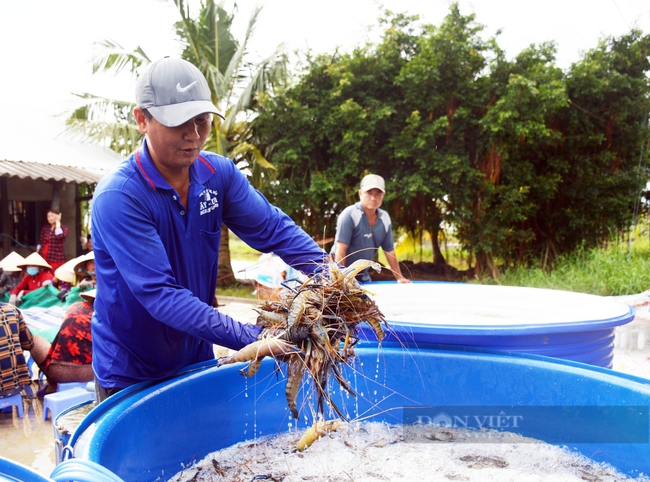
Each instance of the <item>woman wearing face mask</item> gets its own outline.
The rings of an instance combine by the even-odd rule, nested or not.
[[[10,291],[10,296],[9,303],[17,306],[21,301],[23,296],[31,291],[48,285],[52,283],[53,276],[50,265],[37,253],[32,253],[22,262],[17,264],[17,267],[22,268],[25,274],[21,281],[15,288]]]

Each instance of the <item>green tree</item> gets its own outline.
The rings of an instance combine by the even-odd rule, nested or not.
[[[477,268],[486,267],[495,275],[496,260],[510,266],[518,263],[526,265],[539,264],[547,269],[556,257],[584,246],[591,247],[608,240],[611,235],[629,229],[634,209],[646,180],[647,159],[643,145],[647,139],[648,85],[648,38],[634,32],[620,38],[603,41],[565,74],[554,65],[554,45],[546,44],[524,50],[511,65],[501,66],[509,72],[506,87],[500,91],[481,121],[481,151],[478,168],[485,178],[475,202],[474,221],[462,223],[465,230],[461,235],[477,256]]]
[[[441,27],[425,26],[417,33],[416,18],[386,12],[381,21],[386,28],[380,45],[356,49],[352,54],[316,57],[296,86],[266,103],[256,124],[265,142],[273,145],[272,161],[279,171],[278,181],[270,192],[275,202],[301,222],[307,231],[317,234],[327,227],[329,233],[334,234],[336,217],[345,206],[355,201],[359,179],[368,172],[380,173],[389,184],[384,207],[389,210],[396,228],[405,229],[417,237],[425,231],[431,233],[434,244],[434,262],[444,265],[445,261],[437,242],[442,223],[453,220],[464,207],[479,179],[470,161],[478,150],[476,133],[481,113],[487,101],[487,83],[481,80],[481,73],[487,67],[486,53],[493,48],[493,41],[485,42],[478,37],[481,27],[473,23],[474,16],[463,17],[455,4]]]
[[[553,259],[582,245],[593,246],[628,226],[648,176],[646,155],[648,98],[648,38],[637,32],[603,42],[565,73],[555,65],[554,44],[532,45],[508,62],[495,39],[483,40],[473,15],[463,16],[455,3],[440,27],[426,26],[416,30],[414,18],[386,13],[382,21],[387,27],[381,43],[357,49],[351,54],[322,56],[312,59],[296,84],[280,95],[265,101],[255,129],[280,175],[265,192],[314,236],[334,235],[336,215],[355,199],[358,180],[369,171],[383,175],[389,183],[385,204],[396,226],[417,235],[427,230],[436,241],[442,225],[453,225],[464,248],[472,255],[478,275],[499,276],[501,266],[541,264],[550,267]],[[444,266],[445,260],[434,242],[434,263]]]
[[[443,223],[461,219],[460,213],[473,192],[478,189],[478,177],[472,162],[478,151],[478,123],[487,101],[487,83],[483,73],[488,65],[488,55],[492,54],[493,42],[482,40],[479,35],[483,27],[475,23],[475,15],[463,16],[457,4],[452,4],[450,10],[440,27],[428,26],[418,40],[417,54],[402,68],[396,82],[402,89],[405,99],[403,125],[390,140],[394,149],[396,189],[399,194],[397,222],[411,231],[424,230],[430,234],[433,242],[433,261],[437,266],[446,264],[438,242]]]
[[[472,217],[462,224],[461,235],[472,248],[477,260],[476,268],[479,275],[485,272],[493,276],[498,276],[497,260],[510,262],[525,260],[529,249],[538,234],[533,220],[542,206],[556,195],[560,178],[554,167],[562,135],[557,126],[558,117],[569,106],[562,71],[554,65],[555,47],[551,44],[543,44],[538,48],[531,46],[518,55],[513,63],[504,63],[496,70],[498,90],[481,119],[479,136],[481,143],[476,169],[481,173],[483,182],[473,199]]]
[[[358,200],[356,194],[361,177],[370,171],[383,175],[389,183],[386,206],[399,194],[392,191],[393,157],[389,139],[399,127],[404,93],[393,83],[401,67],[414,55],[414,37],[407,27],[413,19],[399,15],[388,15],[384,21],[388,25],[381,45],[358,48],[351,54],[322,55],[309,60],[306,70],[295,85],[273,98],[265,99],[260,117],[255,122],[256,130],[265,144],[272,146],[268,159],[278,168],[277,182],[267,187],[266,194],[308,232],[317,238],[331,238],[335,231],[337,215],[348,205]]]
[[[280,46],[268,57],[258,62],[251,59],[248,48],[261,8],[255,8],[251,13],[244,38],[237,42],[231,31],[234,14],[228,14],[223,7],[223,1],[219,6],[212,0],[201,2],[197,15],[192,17],[189,5],[183,0],[174,0],[181,19],[174,25],[182,50],[181,57],[197,66],[206,77],[212,93],[212,101],[225,115],[225,120],[220,122],[216,118],[205,148],[231,158],[239,168],[249,173],[254,186],[258,188],[273,179],[275,168],[265,159],[249,126],[257,108],[258,95],[274,91],[274,87],[284,83],[286,75],[286,57]],[[134,104],[85,94],[83,98],[88,102],[73,113],[68,122],[73,131],[96,142],[108,142],[111,148],[124,155],[130,154],[141,141],[132,113]],[[151,60],[140,47],[129,53],[114,42],[105,41],[105,52],[93,61],[93,72],[110,72],[117,74],[126,68],[136,75]],[[234,282],[228,243],[228,229],[223,225],[219,261],[219,279],[222,286]]]
[[[566,84],[571,106],[564,121],[565,136],[562,146],[562,158],[565,163],[562,175],[563,181],[556,198],[546,206],[550,215],[544,230],[553,234],[556,242],[569,251],[580,245],[595,246],[622,230],[627,231],[633,220],[634,208],[648,179],[648,113],[650,109],[650,85],[648,77],[650,70],[650,37],[635,30],[620,37],[604,39],[596,48],[586,53],[582,60],[573,65],[567,75]]]

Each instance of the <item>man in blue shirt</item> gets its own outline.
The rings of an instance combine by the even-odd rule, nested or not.
[[[384,210],[380,209],[385,193],[385,182],[381,176],[374,174],[369,174],[362,179],[358,193],[360,202],[346,208],[342,211],[337,220],[337,229],[332,253],[335,261],[342,265],[347,266],[360,259],[372,260],[381,246],[391,269],[398,283],[409,283],[410,281],[402,275],[394,249],[394,243],[390,215]],[[364,270],[357,277],[362,283],[371,281],[368,270]]]
[[[211,101],[210,89],[202,73],[190,63],[180,59],[166,57],[151,64],[137,81],[134,115],[139,129],[146,136],[143,145],[98,184],[93,200],[92,225],[98,291],[92,323],[93,365],[100,399],[137,382],[168,377],[188,365],[214,358],[213,344],[239,349],[256,340],[260,333],[260,326],[242,324],[213,308],[216,285],[221,227],[223,223],[249,245],[262,252],[274,252],[290,265],[308,274],[322,266],[326,255],[318,245],[287,216],[263,197],[229,159],[201,150],[211,130],[213,113],[224,118]]]

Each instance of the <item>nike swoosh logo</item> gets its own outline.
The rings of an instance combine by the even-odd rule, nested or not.
[[[181,87],[180,83],[177,83],[176,89],[178,93],[185,93],[194,86],[197,82],[198,81],[195,81],[184,87]]]

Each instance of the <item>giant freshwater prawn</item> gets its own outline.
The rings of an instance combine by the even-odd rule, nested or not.
[[[384,316],[367,292],[354,278],[361,270],[369,268],[380,271],[381,264],[367,260],[358,260],[345,269],[333,262],[328,263],[328,269],[310,278],[295,289],[286,288],[281,290],[278,301],[267,301],[261,304],[257,324],[263,326],[268,336],[248,345],[230,356],[220,358],[218,364],[223,365],[238,362],[250,362],[242,371],[243,375],[249,377],[256,373],[263,358],[270,356],[287,364],[286,401],[294,419],[298,419],[299,415],[296,399],[306,373],[313,384],[319,412],[324,415],[327,405],[342,419],[347,419],[330,397],[326,386],[331,376],[350,396],[357,397],[348,381],[343,377],[342,365],[348,365],[354,357],[354,347],[358,341],[358,326],[364,322],[371,326],[380,343],[384,337],[387,324]]]

